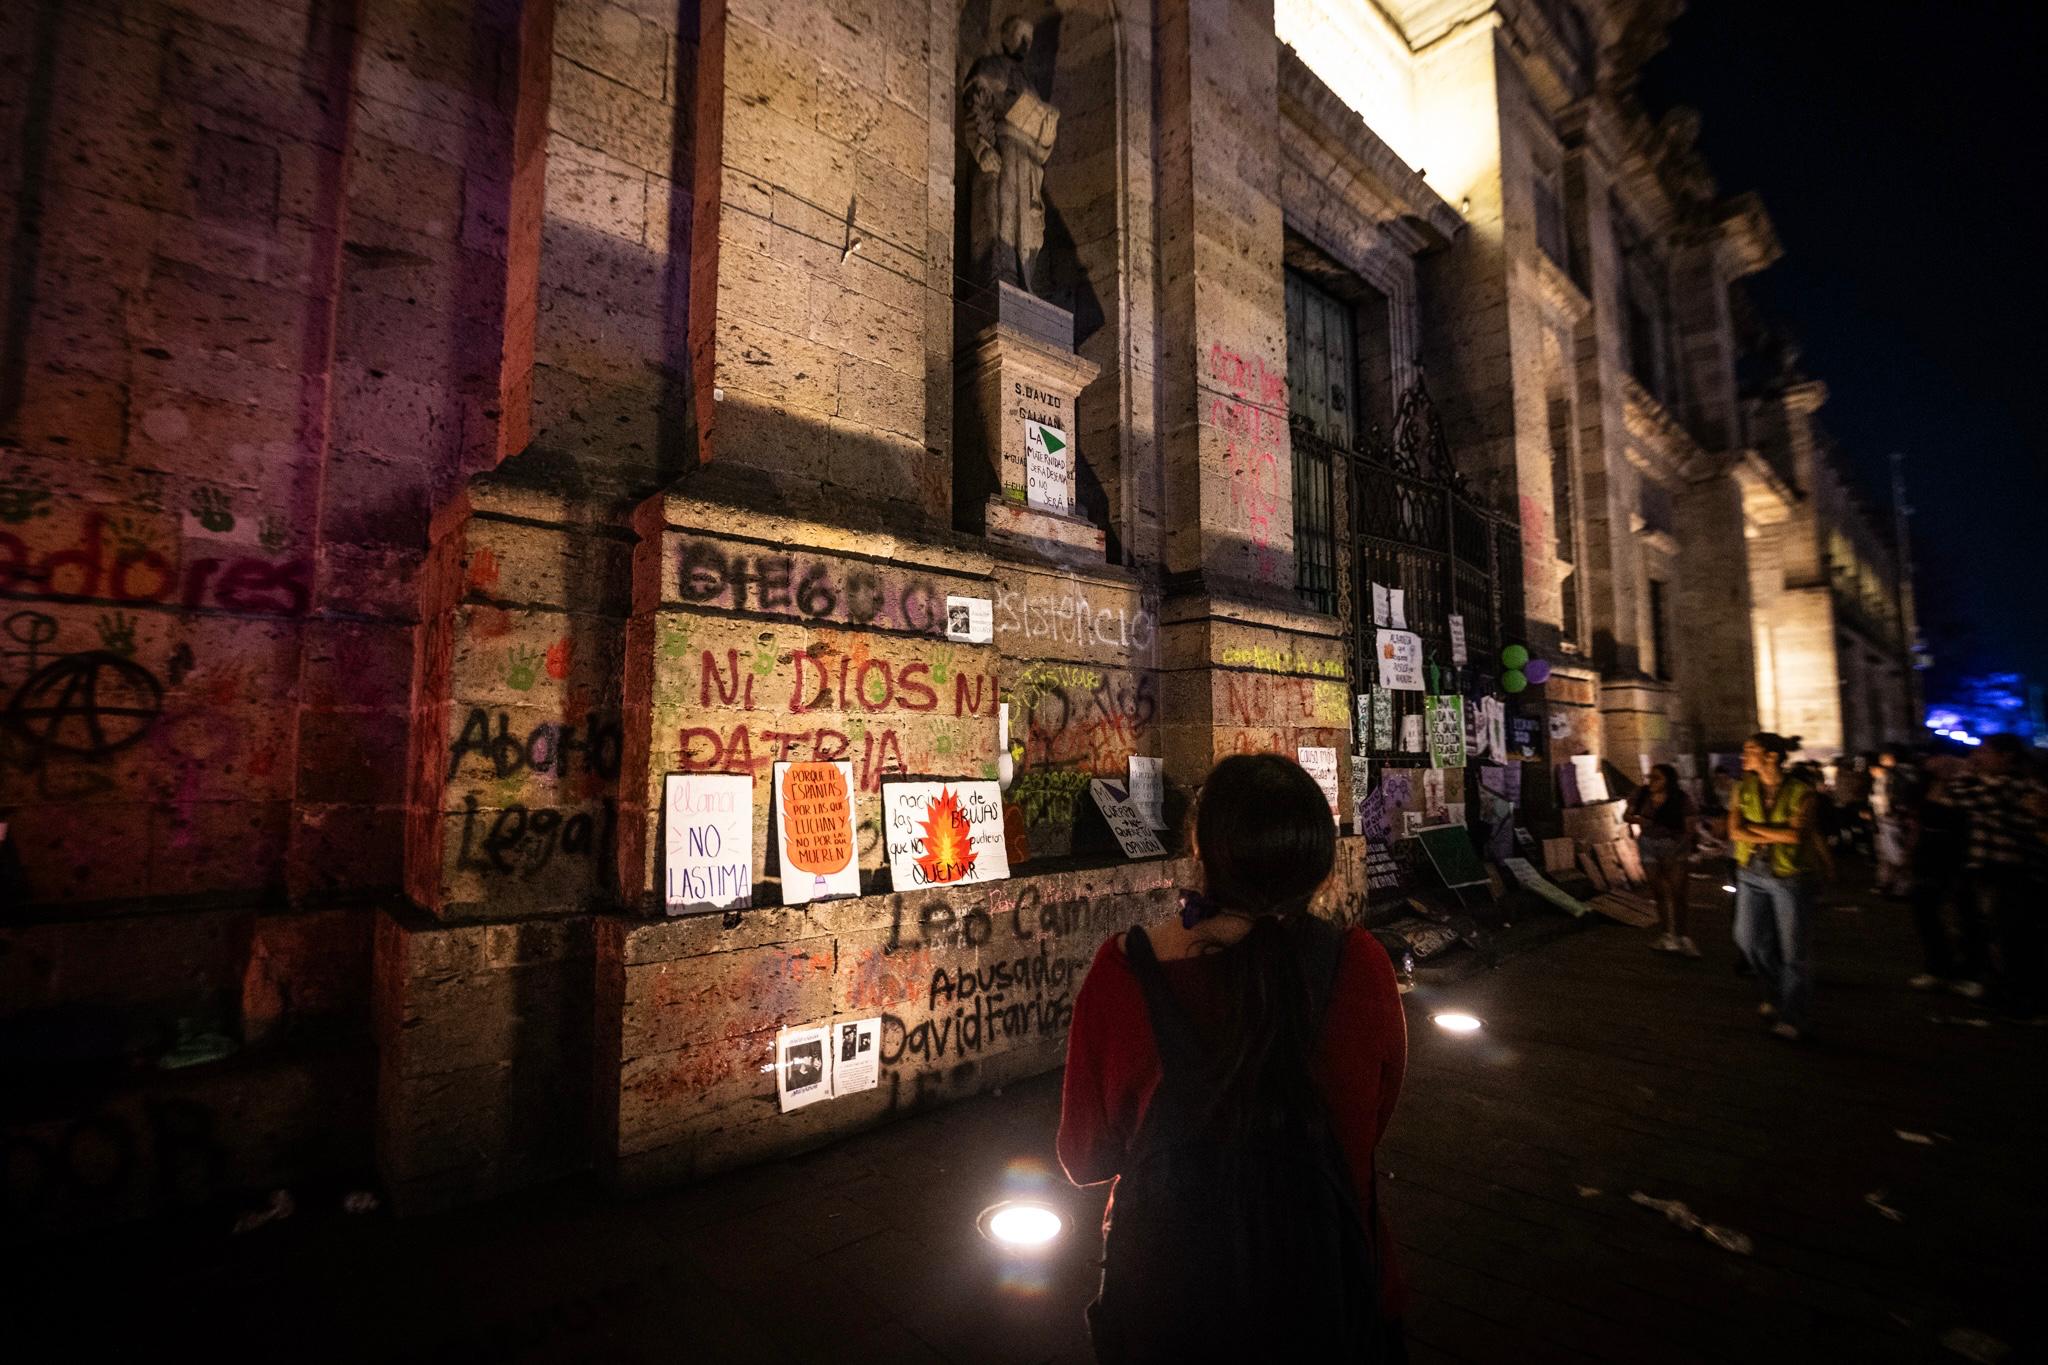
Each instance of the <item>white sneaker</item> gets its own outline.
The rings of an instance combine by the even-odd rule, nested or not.
[[[1681,936],[1677,941],[1677,951],[1687,958],[1698,959],[1703,955],[1692,939],[1688,936]]]
[[[1954,994],[1969,1000],[1977,1000],[1982,998],[1985,988],[1980,982],[1968,980],[1950,982],[1950,988]]]
[[[1938,989],[1945,984],[1944,979],[1929,973],[1922,972],[1909,979],[1908,984],[1909,988],[1920,991],[1929,991]]]
[[[1773,1036],[1788,1042],[1799,1042],[1803,1036],[1802,1032],[1798,1027],[1782,1021],[1773,1026],[1770,1031]]]
[[[1676,937],[1667,933],[1660,936],[1652,945],[1653,951],[1666,952],[1676,952],[1680,950],[1679,943]]]

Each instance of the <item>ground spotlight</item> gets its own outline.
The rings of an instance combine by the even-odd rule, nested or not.
[[[1431,1014],[1430,1018],[1438,1027],[1449,1032],[1461,1034],[1475,1033],[1483,1027],[1483,1021],[1475,1015],[1460,1011],[1448,1011]]]
[[[977,1227],[984,1237],[1009,1251],[1026,1253],[1043,1250],[1065,1231],[1065,1220],[1058,1211],[1047,1205],[1031,1201],[1006,1201],[984,1209],[977,1219]]]

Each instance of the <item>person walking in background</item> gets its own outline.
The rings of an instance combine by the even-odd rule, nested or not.
[[[1823,791],[1832,805],[1833,826],[1830,837],[1841,848],[1863,853],[1869,852],[1869,799],[1873,784],[1875,756],[1868,754],[1844,755],[1838,758],[1832,781]]]
[[[1975,922],[1974,915],[1965,919],[1964,957],[1959,961],[1947,918],[1962,878],[1967,820],[1963,811],[1949,800],[1949,784],[1967,771],[1965,761],[1951,753],[1932,754],[1922,768],[1924,779],[1902,804],[1894,807],[1904,826],[1909,870],[1909,902],[1915,927],[1923,948],[1923,970],[1907,983],[1916,990],[1956,989],[1963,994],[1982,994],[1965,964],[1980,968],[1985,949],[1981,932],[1972,939],[1967,932]]]
[[[1659,915],[1662,932],[1652,948],[1698,958],[1699,950],[1687,933],[1689,910],[1689,860],[1695,841],[1692,803],[1680,784],[1675,767],[1660,763],[1651,769],[1647,782],[1631,796],[1626,817],[1637,831],[1642,859]]]
[[[1817,840],[1812,825],[1816,796],[1811,785],[1787,773],[1787,759],[1796,742],[1771,732],[1759,732],[1745,741],[1742,753],[1744,776],[1736,790],[1729,814],[1729,837],[1734,847],[1738,887],[1734,926],[1735,940],[1766,992],[1758,1011],[1771,1021],[1772,1034],[1788,1041],[1800,1041],[1808,1029],[1812,988],[1810,941]]]
[[[1913,876],[1909,865],[1907,815],[1917,803],[1920,774],[1910,762],[1910,756],[1895,745],[1881,750],[1873,770],[1869,803],[1873,822],[1876,869],[1875,888],[1880,895],[1902,897],[1910,894]]]
[[[2001,1015],[2030,1022],[2042,1014],[2048,966],[2044,959],[2040,874],[2044,856],[2041,840],[2048,835],[2048,788],[2030,772],[2025,743],[2015,734],[1987,736],[1974,754],[1970,771],[1948,784],[1948,800],[1966,817],[1964,895],[1979,923],[1990,927],[1996,956],[1994,1003]]]
[[[1351,1360],[1401,1360],[1402,1291],[1387,1227],[1377,1208],[1374,1151],[1393,1114],[1406,1065],[1405,1022],[1393,966],[1375,938],[1360,928],[1344,933],[1307,910],[1334,865],[1335,832],[1325,797],[1301,767],[1275,754],[1227,757],[1215,767],[1196,798],[1192,843],[1203,886],[1184,895],[1179,919],[1133,929],[1102,944],[1075,1002],[1056,1151],[1075,1184],[1116,1181],[1106,1219],[1101,1291],[1088,1316],[1097,1357],[1105,1361],[1265,1358],[1283,1340],[1289,1354]]]

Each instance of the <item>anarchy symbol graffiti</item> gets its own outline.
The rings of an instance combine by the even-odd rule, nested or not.
[[[18,688],[0,720],[39,754],[61,753],[91,758],[109,755],[134,743],[146,734],[162,711],[162,686],[148,670],[120,655],[105,650],[68,654],[41,667]]]

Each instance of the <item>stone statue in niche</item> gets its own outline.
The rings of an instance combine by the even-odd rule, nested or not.
[[[991,282],[1008,282],[1028,292],[1037,292],[1036,265],[1044,241],[1045,223],[1043,192],[1044,168],[1057,136],[1059,112],[1032,89],[1022,61],[1034,36],[1031,23],[1016,16],[1002,24],[999,48],[976,61],[966,78],[964,136],[976,168],[971,201],[971,246],[974,258]]]

